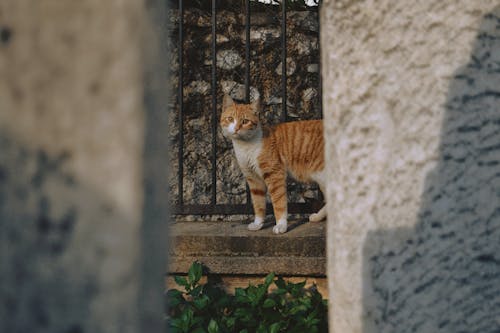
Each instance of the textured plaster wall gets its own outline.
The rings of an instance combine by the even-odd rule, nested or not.
[[[160,224],[165,222],[167,197],[155,185],[167,186],[155,169],[160,165],[165,167],[162,174],[166,174],[166,157],[162,158],[160,131],[165,122],[156,112],[163,102],[166,74],[159,56],[154,27],[164,5],[149,1],[147,8],[142,1],[106,1],[8,0],[0,3],[0,326],[0,332],[137,332],[144,328],[159,329],[162,325],[162,275],[165,270],[164,250],[159,243],[163,241]]]
[[[500,11],[497,1],[359,1],[325,0],[321,14],[323,97],[328,159],[327,167],[331,176],[328,192],[328,269],[330,296],[330,330],[334,332],[495,332],[500,328],[498,313],[500,307],[500,202],[499,198],[500,172]]]

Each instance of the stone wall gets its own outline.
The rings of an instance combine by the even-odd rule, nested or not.
[[[338,332],[497,332],[499,328],[498,313],[500,306],[500,227],[500,177],[500,89],[500,8],[497,1],[357,1],[330,0],[322,3],[322,57],[324,82],[332,82],[323,89],[326,129],[328,170],[331,175],[327,199],[329,203],[328,268],[330,295],[330,331]]]
[[[82,0],[77,2],[14,0],[0,3],[0,140],[0,332],[36,332],[97,333],[163,331],[163,294],[165,266],[165,223],[168,219],[165,173],[167,169],[166,147],[166,74],[167,57],[158,46],[158,38],[166,33],[159,28],[166,18],[163,1],[117,1]]]
[[[173,168],[170,179],[172,193],[178,194],[177,178],[178,162],[177,156],[180,127],[184,133],[184,199],[187,204],[210,204],[212,187],[211,176],[211,141],[212,93],[211,12],[207,9],[189,7],[185,9],[184,24],[183,66],[184,108],[185,121],[182,127],[179,122],[177,98],[178,86],[178,10],[171,11],[171,26],[174,57],[172,61],[174,94],[172,102],[170,129],[169,133],[173,144],[172,154]],[[221,7],[217,12],[216,92],[217,96],[217,203],[246,203],[245,181],[235,160],[231,142],[222,136],[218,123],[224,93],[228,93],[236,100],[245,101],[245,10],[237,1],[230,6]],[[287,87],[288,91],[287,108],[288,120],[322,118],[319,88],[319,54],[318,35],[319,25],[317,7],[312,7],[307,10],[287,12]],[[260,96],[263,107],[261,118],[264,124],[274,124],[281,122],[282,114],[281,14],[280,7],[259,5],[252,2],[250,40],[250,101]],[[290,183],[291,201],[300,202],[317,197],[314,187]],[[174,195],[174,203],[178,200]]]

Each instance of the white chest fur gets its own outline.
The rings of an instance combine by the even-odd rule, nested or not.
[[[255,173],[260,176],[262,176],[262,173],[259,167],[258,162],[258,158],[261,152],[262,148],[262,138],[260,135],[249,141],[233,140],[233,145],[236,157],[239,165],[242,171],[245,175]]]

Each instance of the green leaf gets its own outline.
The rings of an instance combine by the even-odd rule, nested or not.
[[[182,296],[183,293],[180,290],[176,289],[169,289],[166,294],[169,297],[178,297]]]
[[[286,291],[286,282],[282,279],[284,278],[279,277],[278,279],[274,281],[275,285],[280,289],[285,289]]]
[[[298,314],[296,313],[307,311],[307,308],[303,305],[297,305],[290,310],[290,314],[295,315],[293,314]]]
[[[255,300],[258,304],[262,299],[265,295],[266,295],[268,287],[267,287],[264,285],[259,285],[256,291],[256,298]]]
[[[208,305],[209,299],[206,295],[203,295],[199,298],[197,298],[193,300],[193,303],[195,307],[199,310],[201,310],[205,308]]]
[[[202,292],[204,287],[203,285],[199,285],[197,286],[188,292],[188,294],[194,297],[198,297]]]
[[[320,323],[321,320],[319,319],[312,319],[309,323],[311,326],[316,325],[319,323]]]
[[[262,323],[257,327],[256,332],[257,333],[267,333],[267,330],[263,323]]]
[[[170,308],[176,307],[177,306],[183,302],[184,300],[182,296],[183,293],[178,290],[174,289],[171,289],[167,291],[167,303]]]
[[[204,321],[204,318],[200,316],[197,316],[192,319],[191,326],[194,326],[200,324]]]
[[[244,323],[243,327],[253,327],[257,325],[257,323],[253,315],[251,314],[255,314],[255,310],[254,309],[242,308],[237,308],[234,313],[235,317]]]
[[[234,327],[236,322],[236,318],[232,317],[223,317],[225,318],[226,326],[231,329],[232,328]]]
[[[276,302],[272,299],[268,298],[264,301],[263,306],[263,308],[271,308],[275,306],[276,304]]]
[[[181,328],[183,327],[183,323],[182,319],[178,318],[176,319],[172,319],[170,322],[170,326],[176,328]]]
[[[217,323],[214,319],[211,319],[209,324],[208,327],[208,332],[211,333],[218,333],[219,331],[219,327]]]
[[[309,308],[313,307],[312,306],[312,303],[310,298],[308,297],[303,297],[299,299],[299,302],[303,305]]]
[[[318,333],[318,328],[315,326],[311,326],[313,327],[309,328],[310,333]]]
[[[176,283],[180,286],[189,287],[189,285],[187,281],[184,277],[178,276],[174,276],[174,279]]]
[[[246,291],[248,298],[250,301],[254,301],[257,297],[257,288],[254,286],[249,286]]]
[[[248,309],[244,308],[237,308],[235,311],[235,316],[239,318],[241,318],[248,317],[250,312],[249,311]]]
[[[295,297],[299,297],[303,292],[303,288],[305,284],[305,280],[304,282],[298,283],[296,284],[290,283],[288,287],[291,294]]]
[[[235,296],[245,296],[246,298],[246,293],[244,289],[240,288],[236,288],[235,291]]]
[[[249,299],[245,290],[241,288],[236,288],[235,293],[235,297],[237,302],[242,303],[249,303]]]
[[[188,272],[188,276],[190,284],[193,286],[194,286],[198,283],[201,278],[202,274],[202,266],[200,263],[196,262],[194,262],[191,266]]]
[[[187,276],[174,276],[176,283],[185,288],[185,292],[174,289],[168,290],[165,295],[169,309],[167,320],[168,326],[172,332],[211,333],[239,332],[244,333],[254,332],[271,333],[285,332],[292,333],[310,333],[326,331],[327,323],[327,301],[315,288],[303,289],[306,281],[295,284],[287,282],[281,277],[276,278],[273,273],[267,274],[262,284],[250,285],[246,288],[236,288],[233,294],[229,294],[217,285],[215,280],[209,279],[203,284],[198,283],[202,276],[202,265],[198,263],[193,263],[188,272]],[[278,288],[269,293],[269,286],[274,283]]]
[[[279,322],[277,323],[273,323],[269,328],[269,333],[275,333],[279,332],[280,327],[280,323]]]
[[[287,290],[285,289],[277,289],[273,291],[273,294],[280,295],[286,294],[287,292]]]
[[[317,315],[318,313],[318,309],[315,309],[315,310],[308,314],[308,315],[305,320],[307,321],[305,322],[312,322]]]
[[[203,328],[199,327],[194,330],[192,331],[188,331],[191,333],[206,333],[206,332]]]
[[[273,273],[271,273],[266,276],[264,284],[266,285],[266,288],[270,286],[273,281],[275,277],[275,274]]]
[[[182,323],[186,325],[184,327],[190,328],[191,324],[193,317],[194,312],[189,308],[182,312],[181,317]]]
[[[296,284],[294,285],[297,287],[301,289],[304,288],[305,284],[306,285],[306,280],[303,281]]]

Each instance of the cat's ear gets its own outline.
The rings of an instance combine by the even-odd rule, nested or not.
[[[224,94],[223,101],[223,110],[227,109],[227,108],[232,106],[234,105],[234,101],[229,94]]]
[[[255,115],[259,115],[261,106],[260,99],[261,98],[258,98],[249,105],[251,105],[251,109]]]

